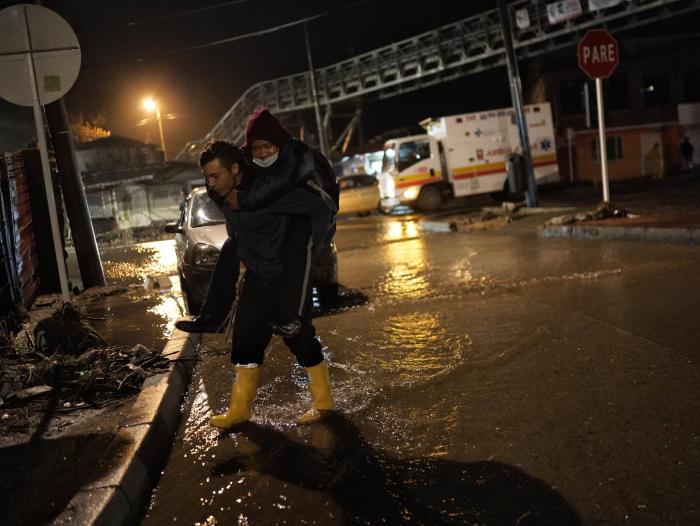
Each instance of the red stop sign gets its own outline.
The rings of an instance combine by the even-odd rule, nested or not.
[[[608,78],[613,72],[619,63],[619,50],[617,41],[606,29],[592,29],[587,32],[578,44],[578,58],[579,66],[591,79],[600,78]]]

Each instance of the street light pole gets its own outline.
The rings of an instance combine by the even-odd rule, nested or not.
[[[324,155],[328,157],[328,142],[324,125],[322,120],[316,80],[315,70],[313,64],[310,46],[310,42],[307,23],[304,23],[304,31],[306,48],[310,79],[312,100],[313,100],[315,115],[319,137],[319,148]]]
[[[165,145],[163,128],[161,114],[159,107],[156,104],[156,114],[159,131],[161,148],[163,152],[164,157],[164,161],[167,160],[166,146]]]
[[[149,111],[155,111],[159,131],[160,143],[162,151],[164,156],[164,160],[167,160],[166,146],[165,145],[163,127],[161,114],[159,106],[157,102],[153,99],[149,98],[144,103],[144,107]]]
[[[525,164],[527,188],[525,196],[527,207],[538,207],[538,200],[536,182],[534,174],[529,137],[523,104],[521,79],[519,73],[516,55],[513,47],[510,21],[506,7],[505,0],[498,0],[498,6],[502,35],[505,51],[508,74],[510,81],[511,95],[515,111],[515,115]]]

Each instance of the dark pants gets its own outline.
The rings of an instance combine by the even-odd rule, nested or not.
[[[281,280],[264,281],[250,273],[246,273],[238,296],[233,330],[231,360],[234,365],[263,364],[264,354],[272,336],[267,324],[280,315],[281,304],[280,299]],[[284,339],[285,344],[295,356],[299,364],[304,367],[313,367],[323,360],[321,343],[316,339],[315,329],[311,322],[309,294],[307,294],[301,318],[302,323],[301,330],[296,336]]]
[[[201,310],[201,314],[207,314],[217,321],[222,323],[231,309],[236,295],[236,287],[240,272],[240,264],[237,252],[237,247],[234,239],[228,238],[223,244],[208,286],[207,292]]]
[[[287,234],[282,249],[282,256],[284,262],[279,299],[281,307],[277,314],[276,321],[284,323],[298,317],[303,317],[306,304],[309,300],[312,258],[311,227],[308,218],[301,216],[292,216],[287,230]]]
[[[311,268],[310,223],[306,217],[291,217],[282,250],[283,272],[279,279],[264,281],[248,272],[244,277],[238,295],[234,323],[231,359],[234,364],[263,363],[264,352],[272,336],[267,324],[272,321],[285,322],[297,317],[302,320],[301,332],[292,338],[284,339],[285,343],[295,355],[299,364],[305,367],[312,367],[322,361],[321,344],[315,339],[315,330],[311,322],[310,272]],[[236,297],[236,286],[239,275],[239,260],[235,241],[229,238],[223,245],[211,279],[201,312],[223,322],[231,308]]]
[[[306,217],[294,216],[290,221],[282,248],[283,272],[279,285],[277,300],[280,306],[275,313],[275,317],[269,320],[284,323],[297,317],[301,318],[310,288],[312,254],[310,244],[311,232],[310,223]],[[239,275],[239,262],[236,244],[233,239],[229,238],[223,244],[209,284],[202,308],[201,313],[209,315],[215,320],[223,322],[232,307],[236,294],[236,286]]]

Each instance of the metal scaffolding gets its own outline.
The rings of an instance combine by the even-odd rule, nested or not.
[[[358,99],[384,99],[506,64],[498,10],[494,9],[316,70],[319,103],[326,108],[331,104]],[[700,9],[700,0],[623,0],[617,5],[593,11],[581,0],[582,11],[576,18],[554,22],[547,8],[560,3],[552,0],[520,0],[507,6],[512,23],[514,45],[520,60],[576,44],[588,28],[605,27],[614,32],[633,28]],[[247,90],[203,139],[190,142],[177,154],[177,160],[184,160],[197,154],[202,144],[211,139],[225,139],[240,143],[246,118],[257,107],[265,105],[274,113],[280,114],[313,108],[309,71],[257,83]],[[518,24],[515,14],[520,14]]]

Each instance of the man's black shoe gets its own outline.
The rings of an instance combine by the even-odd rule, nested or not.
[[[190,320],[180,320],[176,321],[175,326],[178,329],[190,333],[215,333],[224,331],[223,323],[206,314],[202,314]]]
[[[268,325],[268,327],[274,335],[275,334],[280,335],[286,338],[290,338],[300,333],[301,327],[301,322],[299,319],[295,319],[288,322],[283,323],[271,322]]]

